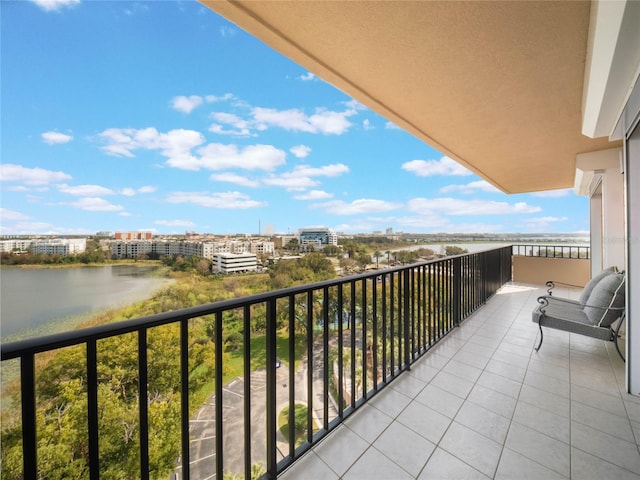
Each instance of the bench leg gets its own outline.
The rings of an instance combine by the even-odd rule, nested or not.
[[[613,339],[616,350],[621,358],[623,362],[626,362],[625,358],[620,349],[618,342],[620,336],[619,334],[621,327],[625,320],[625,316],[623,315],[619,322],[617,327],[613,332]]]
[[[540,348],[542,344],[543,338],[543,333],[542,328],[540,323],[538,323],[540,332],[540,339],[539,343],[535,349],[536,352],[539,351]],[[617,347],[617,344],[616,345]]]

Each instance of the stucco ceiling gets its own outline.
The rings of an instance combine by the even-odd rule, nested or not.
[[[470,169],[505,192],[514,193],[572,187],[577,154],[616,146],[606,138],[592,139],[581,135],[581,114],[583,83],[588,40],[590,3],[581,1],[515,1],[499,2],[471,1],[254,1],[200,0],[206,5],[299,64]]]

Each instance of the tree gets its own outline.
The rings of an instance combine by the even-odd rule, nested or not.
[[[445,249],[445,255],[448,256],[453,256],[468,253],[468,250],[458,246],[446,246]]]
[[[379,267],[379,257],[381,256],[381,252],[379,250],[375,250],[374,254],[373,252],[373,257],[375,258],[376,262],[376,269],[380,268]]]

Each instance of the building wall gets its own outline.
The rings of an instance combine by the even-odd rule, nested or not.
[[[257,258],[255,254],[247,253],[238,254],[226,253],[219,253],[214,256],[212,270],[217,273],[224,273],[222,274],[230,273],[254,271],[257,270]]]
[[[544,285],[548,280],[574,285],[581,288],[590,280],[590,259],[551,258],[520,256],[513,256],[513,276],[514,282],[536,285]]]

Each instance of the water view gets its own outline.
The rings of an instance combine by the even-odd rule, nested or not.
[[[34,335],[45,325],[66,322],[65,326],[74,319],[81,321],[84,315],[107,308],[133,303],[148,297],[157,289],[171,281],[169,279],[151,276],[158,267],[144,267],[120,265],[90,268],[34,269],[3,268],[0,272],[0,296],[1,300],[0,323],[2,338],[24,332],[26,337]],[[52,334],[55,327],[47,332]]]

